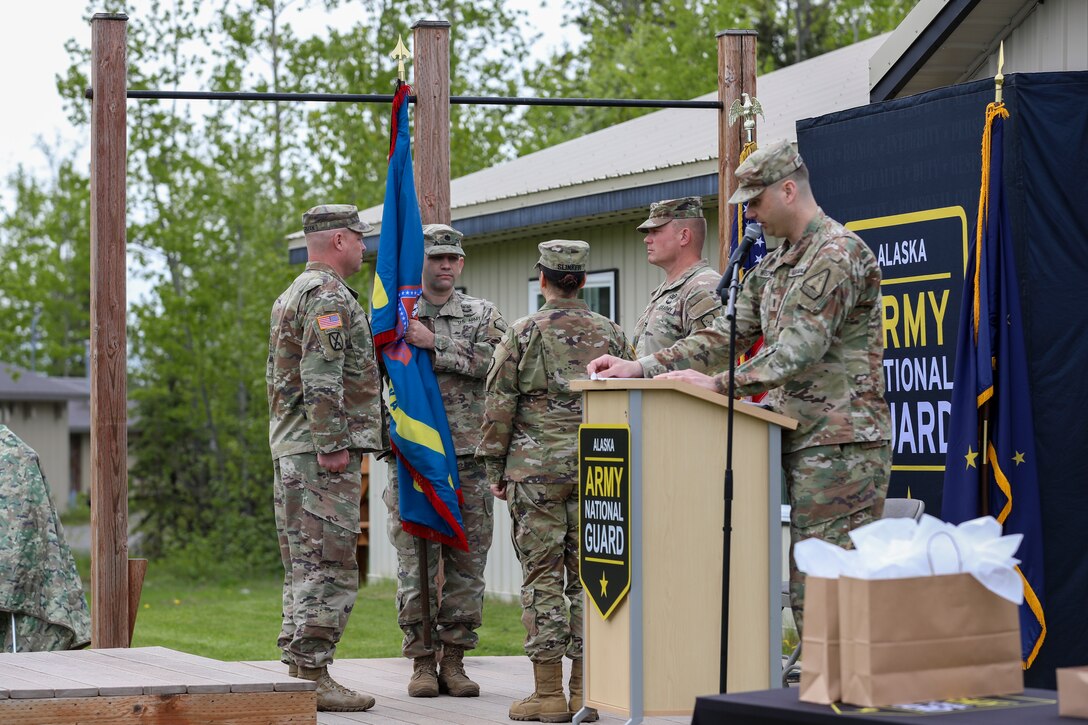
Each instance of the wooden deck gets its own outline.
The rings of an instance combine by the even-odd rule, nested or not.
[[[241,663],[223,662],[158,647],[141,648],[0,654],[0,722],[9,725],[70,725],[74,723],[221,723],[290,725],[315,722],[315,684],[287,677],[286,673],[260,670]]]
[[[352,723],[406,723],[425,725],[511,723],[506,714],[512,701],[528,694],[533,686],[531,664],[526,657],[468,657],[465,664],[470,676],[482,686],[480,698],[409,698],[406,691],[413,664],[405,658],[339,660],[330,668],[335,680],[376,697],[377,705],[367,713],[315,713],[314,683],[289,678],[281,662],[223,662],[158,647],[141,648],[0,654],[0,724],[15,725],[138,723],[203,723],[345,725]],[[649,725],[691,722],[689,717],[645,718]],[[622,723],[627,719],[602,713],[601,723]]]
[[[476,698],[455,698],[443,695],[437,698],[410,698],[405,691],[413,668],[411,661],[403,658],[387,659],[353,659],[336,661],[329,670],[335,679],[345,685],[373,695],[377,700],[375,707],[366,713],[318,713],[316,721],[322,725],[345,725],[357,723],[403,723],[417,725],[469,725],[499,723],[510,725],[514,722],[507,717],[511,701],[527,696],[533,687],[531,662],[525,657],[469,657],[465,659],[466,671],[481,687],[481,696]],[[646,718],[643,722],[649,725],[663,725],[667,723],[690,723],[691,717]],[[250,662],[245,663],[267,672],[285,672],[285,666],[278,662]],[[602,713],[599,723],[623,723],[627,719]],[[565,672],[569,674],[569,660],[565,660]]]

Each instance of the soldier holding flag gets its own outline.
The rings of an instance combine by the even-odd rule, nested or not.
[[[468,551],[433,541],[420,542],[429,548],[427,580],[434,583],[440,554],[444,561],[444,581],[439,605],[437,588],[429,586],[430,611],[438,611],[431,623],[423,623],[421,600],[421,568],[415,539],[404,531],[400,523],[397,466],[390,466],[390,482],[382,497],[390,511],[388,534],[398,554],[398,622],[404,633],[402,653],[415,662],[407,693],[413,697],[434,697],[443,691],[455,696],[479,696],[479,686],[464,673],[463,654],[477,645],[476,629],[482,624],[484,570],[493,534],[493,502],[481,466],[474,458],[484,411],[484,380],[495,346],[507,326],[493,303],[461,293],[454,286],[465,265],[462,233],[444,224],[429,224],[423,228],[424,255],[421,296],[405,331],[405,340],[420,349],[430,350],[455,449],[463,497],[461,511]],[[435,662],[435,647],[428,649],[424,642],[423,627],[432,627],[432,642],[442,644],[442,661]]]

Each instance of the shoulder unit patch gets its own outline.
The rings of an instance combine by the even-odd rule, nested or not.
[[[830,273],[830,269],[825,269],[813,275],[804,280],[801,287],[802,291],[809,297],[814,300],[818,300],[823,296]]]

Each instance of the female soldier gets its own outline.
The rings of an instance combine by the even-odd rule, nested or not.
[[[583,596],[578,574],[578,535],[577,432],[582,419],[581,395],[570,390],[570,380],[584,377],[587,363],[603,353],[631,359],[632,349],[619,325],[591,310],[577,295],[584,282],[589,245],[582,241],[554,240],[539,244],[540,258],[536,266],[545,303],[538,311],[512,324],[496,347],[487,378],[485,419],[477,457],[484,458],[490,488],[496,497],[509,501],[515,549],[523,569],[522,618],[527,631],[525,649],[534,666],[535,693],[511,705],[510,719],[567,722],[582,706],[582,636]],[[564,697],[562,682],[562,656],[572,658],[569,703]],[[597,719],[595,711],[587,720]]]

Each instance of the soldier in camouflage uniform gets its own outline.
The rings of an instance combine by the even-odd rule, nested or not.
[[[701,200],[696,196],[652,203],[648,219],[637,228],[645,234],[648,262],[665,270],[666,278],[651,295],[649,303],[636,324],[634,332],[634,344],[637,357],[647,356],[668,347],[695,331],[709,326],[722,310],[720,298],[716,291],[720,276],[701,256],[706,233],[706,221],[703,215]]]
[[[435,651],[426,649],[423,642],[419,557],[416,538],[404,532],[400,522],[396,465],[389,465],[390,479],[383,498],[389,510],[388,535],[398,554],[398,621],[404,633],[402,653],[414,661],[414,672],[407,691],[413,697],[435,697],[442,691],[455,696],[479,696],[479,686],[464,674],[463,653],[476,647],[478,638],[474,631],[482,624],[485,566],[493,534],[493,502],[481,465],[474,458],[484,414],[484,380],[496,344],[507,326],[492,302],[462,294],[454,286],[465,267],[461,233],[447,225],[433,224],[424,227],[424,261],[421,296],[415,307],[417,319],[410,320],[404,338],[414,346],[432,351],[433,364],[453,438],[464,505],[460,508],[469,551],[420,539],[418,544],[428,546],[430,609],[436,629],[431,640],[444,648],[439,670],[436,674]],[[434,584],[440,554],[445,564],[440,606],[436,601],[438,593]]]
[[[0,525],[0,641],[5,652],[22,652],[84,648],[90,641],[90,618],[82,584],[36,453],[5,425],[0,424],[0,510],[4,511]]]
[[[782,141],[760,149],[743,162],[735,172],[740,186],[729,203],[748,203],[747,217],[762,223],[765,233],[785,240],[746,275],[737,300],[737,349],[744,350],[762,334],[766,340],[761,351],[736,369],[736,395],[743,396],[769,391],[767,402],[782,413],[798,420],[798,429],[785,432],[783,465],[791,508],[791,542],[814,536],[849,548],[848,531],[881,516],[891,468],[891,431],[889,405],[884,401],[881,276],[877,260],[867,245],[857,236],[824,214],[812,196],[807,169],[793,145]],[[728,373],[706,376],[727,366],[728,323],[723,319],[665,350],[631,363],[609,360],[594,361],[587,370],[605,377],[658,376],[681,379],[724,393],[728,391]],[[790,602],[800,631],[803,621],[803,577],[797,570],[790,550]]]
[[[357,711],[372,708],[375,698],[341,687],[326,672],[353,606],[358,590],[357,539],[360,529],[361,456],[388,448],[381,404],[379,374],[369,322],[355,292],[344,280],[361,269],[364,233],[370,230],[351,205],[322,205],[302,215],[309,259],[305,269],[276,301],[272,310],[266,378],[270,421],[270,445],[275,469],[274,504],[284,573],[282,630],[277,642],[292,675],[317,682],[318,710]]]
[[[534,666],[535,693],[511,706],[510,717],[515,720],[566,721],[582,707],[582,673],[583,595],[578,574],[578,535],[577,431],[582,419],[581,395],[570,390],[570,380],[585,378],[585,364],[602,354],[630,357],[632,350],[619,325],[591,311],[576,294],[584,284],[589,245],[581,241],[554,240],[540,244],[539,280],[546,303],[536,312],[514,323],[497,346],[487,378],[486,415],[477,457],[484,459],[491,491],[509,503],[514,546],[523,570],[521,598],[526,631],[525,649]],[[565,655],[573,660],[569,701],[563,697],[562,659]]]

